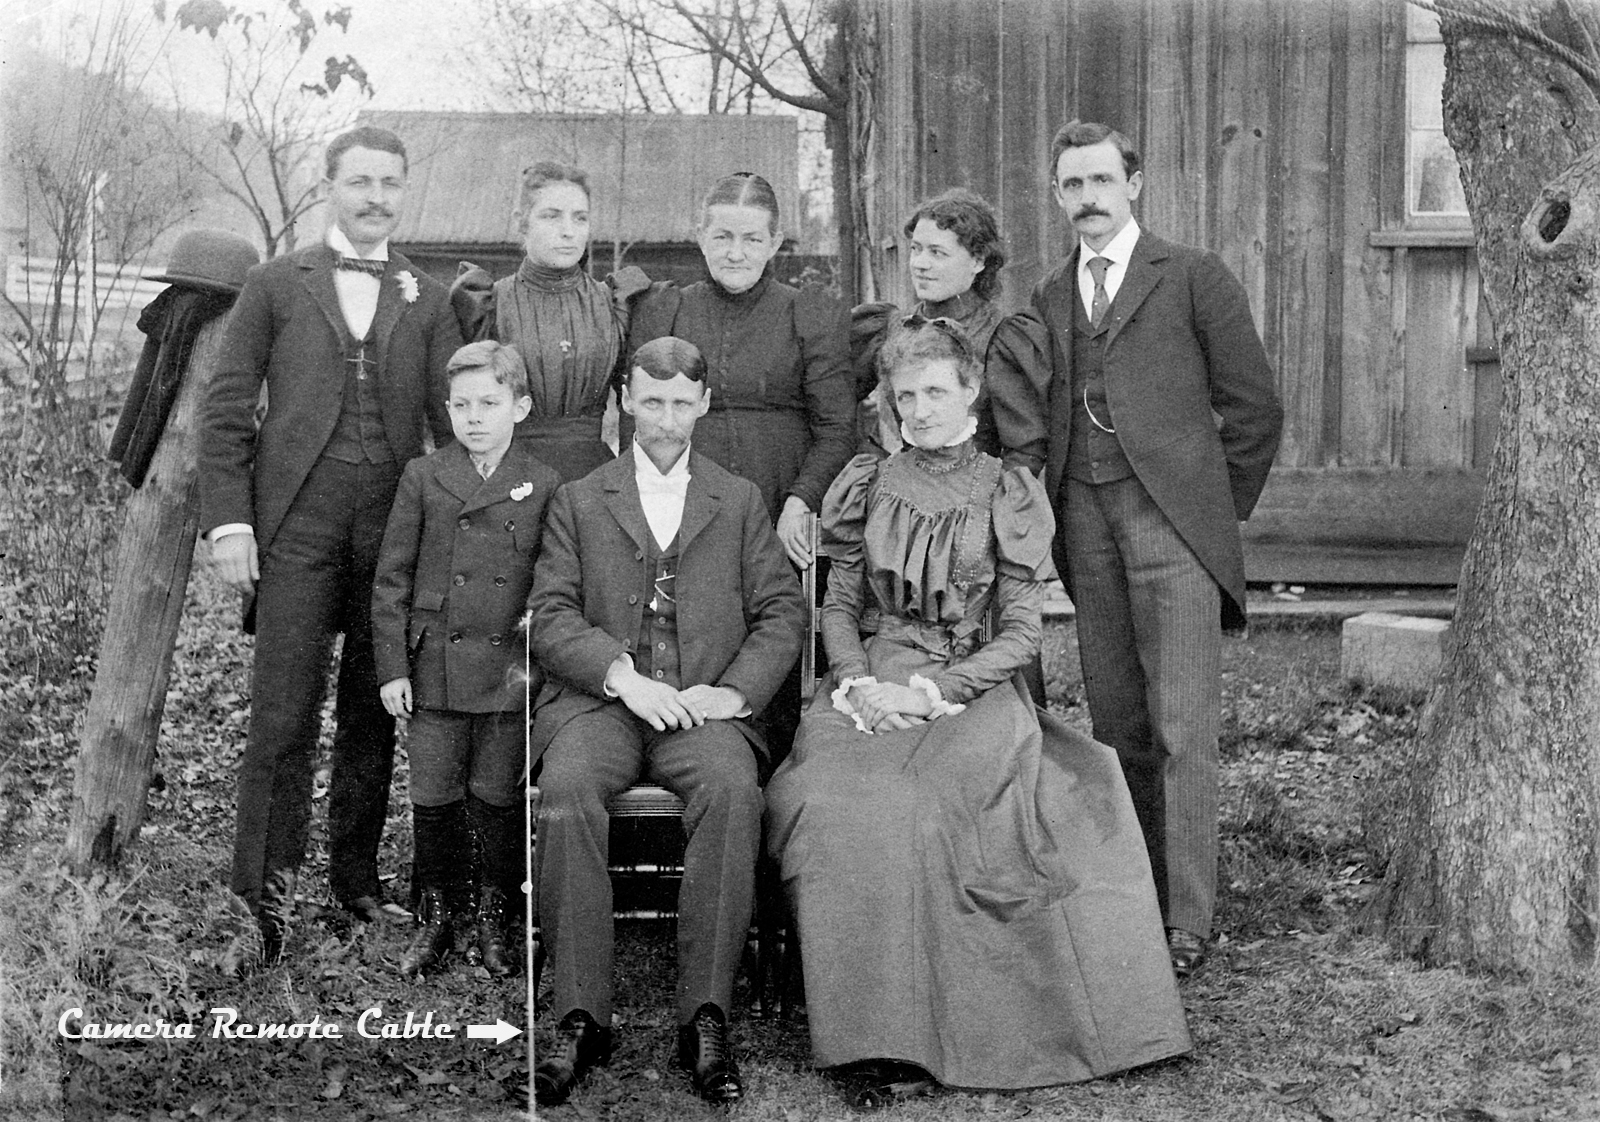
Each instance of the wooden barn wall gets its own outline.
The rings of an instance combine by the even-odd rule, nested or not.
[[[1498,409],[1498,375],[1489,352],[1468,349],[1491,340],[1470,248],[1388,243],[1404,217],[1404,5],[1357,0],[876,0],[879,63],[869,207],[879,293],[888,300],[908,300],[900,225],[917,200],[951,185],[967,185],[996,204],[1009,247],[1005,301],[1015,308],[1068,247],[1071,230],[1049,194],[1048,153],[1055,128],[1071,117],[1105,121],[1128,132],[1142,151],[1146,182],[1135,212],[1146,229],[1217,251],[1243,283],[1280,381],[1287,426],[1274,479],[1246,533],[1253,579],[1452,581],[1477,503]]]

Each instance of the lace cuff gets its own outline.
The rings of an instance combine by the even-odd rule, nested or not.
[[[836,710],[850,717],[859,731],[871,735],[872,731],[848,700],[848,693],[854,686],[862,684],[876,684],[877,679],[869,675],[844,678],[830,695],[833,706]]]
[[[933,681],[918,674],[912,674],[907,682],[909,686],[920,691],[926,695],[933,707],[926,719],[930,720],[947,715],[959,714],[967,708],[964,703],[949,703],[943,697],[938,687]]]

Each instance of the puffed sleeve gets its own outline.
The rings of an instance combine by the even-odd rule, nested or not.
[[[682,290],[670,281],[654,282],[630,298],[631,313],[626,336],[625,354],[630,368],[634,354],[639,348],[651,340],[672,334],[682,299]]]
[[[861,454],[850,460],[829,489],[822,504],[822,548],[831,560],[827,590],[819,618],[824,646],[836,679],[861,676],[868,673],[866,656],[860,640],[859,627],[864,608],[864,543],[868,494],[881,462],[875,455]]]
[[[494,285],[493,278],[484,268],[462,260],[458,266],[458,274],[449,291],[450,302],[464,339],[470,342],[493,337],[496,327]]]
[[[1055,579],[1057,574],[1052,557],[1052,543],[1056,526],[1044,485],[1032,472],[1020,467],[1010,467],[1003,472],[993,500],[993,526],[996,539],[997,569],[1003,574],[1024,580],[1047,581]]]
[[[897,306],[886,303],[864,303],[852,309],[849,340],[856,401],[864,400],[876,390],[878,383],[877,359],[893,318],[898,315]]]
[[[799,498],[811,511],[820,511],[822,496],[856,449],[856,408],[848,350],[849,321],[841,305],[823,290],[814,287],[799,290],[794,305],[794,323],[804,367],[804,386],[811,443],[798,474],[787,493]]]
[[[882,461],[875,455],[864,453],[856,456],[844,467],[827,491],[821,510],[822,549],[835,563],[857,563],[861,561],[866,519],[867,496]]]
[[[1043,484],[1030,472],[1022,468],[1004,470],[992,500],[992,521],[996,552],[993,635],[988,642],[965,659],[956,661],[929,676],[946,702],[965,703],[1008,678],[1037,654],[1042,638],[1042,612],[1046,583],[1055,577],[1051,546],[1055,525]]]
[[[639,267],[629,265],[607,276],[604,283],[610,291],[614,316],[624,338],[627,336],[634,306],[642,295],[651,289],[652,283],[646,273]]]
[[[986,357],[986,387],[1002,457],[1007,467],[1023,467],[1037,475],[1043,472],[1047,461],[1049,437],[1048,419],[1052,356],[1048,326],[1032,311],[1007,316],[994,331]]]

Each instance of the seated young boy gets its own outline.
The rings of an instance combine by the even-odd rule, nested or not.
[[[454,946],[497,977],[514,973],[517,964],[507,947],[507,901],[520,899],[524,842],[525,695],[522,674],[524,645],[518,628],[532,582],[545,508],[560,481],[555,472],[512,442],[513,428],[531,409],[524,363],[515,348],[486,340],[462,347],[450,359],[448,410],[456,442],[406,465],[384,536],[373,592],[374,647],[381,699],[389,714],[411,718],[408,741],[419,927],[401,961],[402,973],[417,976],[439,963]]]

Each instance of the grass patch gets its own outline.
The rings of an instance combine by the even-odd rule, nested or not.
[[[11,1119],[508,1119],[524,1117],[525,1037],[508,1044],[354,1039],[354,1021],[363,1009],[435,1011],[437,1021],[524,1024],[525,978],[500,982],[459,967],[419,984],[402,980],[393,968],[408,932],[355,930],[326,909],[321,797],[302,887],[307,902],[288,966],[237,977],[233,966],[254,948],[254,930],[223,886],[231,843],[234,776],[248,712],[249,642],[236,634],[237,602],[201,572],[186,604],[147,826],[124,867],[113,874],[74,879],[56,864],[70,803],[71,761],[92,667],[84,664],[43,684],[14,672],[0,684],[0,1117]],[[1182,991],[1197,1049],[1193,1057],[1087,1084],[1007,1094],[951,1091],[893,1106],[883,1118],[916,1122],[1020,1118],[1130,1122],[1388,1119],[1521,1122],[1600,1119],[1600,986],[1545,985],[1418,968],[1351,930],[1379,870],[1364,828],[1379,763],[1408,750],[1417,715],[1413,701],[1354,693],[1337,682],[1337,631],[1299,627],[1263,629],[1224,648],[1223,861],[1218,943],[1211,961]],[[712,1117],[672,1065],[675,956],[670,925],[633,923],[619,932],[618,1055],[547,1119],[634,1122]],[[793,1122],[849,1117],[831,1081],[811,1070],[805,1024],[735,1018],[749,1094],[730,1119]],[[225,1041],[66,1042],[55,1031],[63,1010],[80,1006],[89,1020],[186,1020],[210,1030],[210,1009],[232,1005],[249,1021],[340,1019],[345,1041]],[[1047,627],[1046,666],[1050,699],[1070,720],[1086,725],[1070,625]],[[399,886],[411,853],[402,763],[380,866]],[[536,1042],[553,1029],[546,1010],[532,1028]]]

